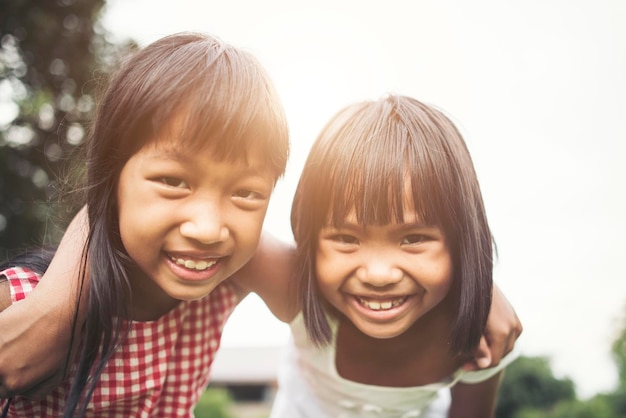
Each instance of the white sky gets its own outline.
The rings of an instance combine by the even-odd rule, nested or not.
[[[515,307],[526,328],[520,343],[524,355],[549,355],[555,373],[573,378],[582,397],[614,388],[616,369],[609,357],[610,346],[626,311],[626,196],[626,3],[622,0],[529,0],[522,2],[443,0],[387,1],[345,0],[288,1],[222,0],[110,0],[104,23],[119,38],[132,37],[143,45],[172,32],[187,30],[206,31],[255,54],[269,70],[286,107],[292,136],[292,155],[286,176],[277,187],[266,221],[266,228],[278,236],[290,240],[289,214],[292,195],[308,149],[325,121],[340,108],[357,100],[376,98],[387,92],[407,94],[446,110],[462,129],[475,162],[500,256],[496,269],[496,280]],[[283,343],[289,335],[286,327],[276,322],[257,297],[248,299],[236,310],[224,335],[223,345]]]

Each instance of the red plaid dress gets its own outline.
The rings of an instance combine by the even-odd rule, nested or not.
[[[89,405],[86,417],[193,417],[193,408],[208,384],[210,367],[219,346],[223,325],[239,300],[228,284],[222,284],[205,297],[199,300],[181,302],[177,307],[156,321],[132,323],[129,336],[105,367]],[[70,377],[42,401],[33,402],[20,397],[14,398],[9,411],[9,417],[61,417],[71,382]],[[23,299],[38,283],[39,277],[32,271],[20,268],[11,268],[0,273],[8,278],[13,303]],[[5,403],[0,401],[0,412]]]

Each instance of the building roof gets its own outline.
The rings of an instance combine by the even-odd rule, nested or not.
[[[212,367],[211,384],[263,384],[275,382],[280,361],[285,349],[283,346],[223,346],[218,351]]]

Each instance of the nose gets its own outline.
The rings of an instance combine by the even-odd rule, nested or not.
[[[185,209],[184,219],[180,226],[180,233],[185,237],[194,240],[203,244],[211,244],[225,241],[229,234],[229,230],[225,224],[219,204],[213,202],[209,203],[201,202],[189,206]]]
[[[359,280],[364,283],[374,287],[384,287],[396,284],[401,281],[404,275],[402,269],[395,264],[393,258],[389,257],[384,254],[370,254],[365,255],[362,259],[361,265],[356,271],[356,275]]]

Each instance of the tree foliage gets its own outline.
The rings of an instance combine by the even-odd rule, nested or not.
[[[618,370],[619,380],[618,386],[615,391],[608,393],[601,393],[585,401],[577,399],[572,381],[568,379],[558,379],[554,377],[548,361],[545,357],[520,357],[506,369],[500,391],[495,415],[500,418],[626,418],[626,316],[621,325],[620,330],[612,346],[612,353]]]
[[[230,410],[233,404],[233,400],[229,393],[226,389],[209,387],[203,394],[200,399],[194,410],[194,418],[233,418]]]
[[[506,369],[499,394],[499,399],[496,414],[499,418],[513,418],[516,412],[524,408],[531,408],[546,409],[556,405],[559,401],[575,399],[575,391],[573,382],[569,379],[559,379],[555,378],[549,365],[548,359],[541,357],[526,357],[522,356]]]
[[[107,48],[111,47],[97,21],[105,0],[1,0],[0,27],[0,196],[0,259],[18,249],[42,242],[44,235],[53,242],[59,237],[54,224],[49,224],[51,210],[60,208],[51,205],[59,189],[58,179],[66,177],[69,160],[86,135],[88,129],[87,120],[94,106],[94,75]]]
[[[621,326],[621,330],[617,336],[612,346],[612,356],[617,366],[618,371],[619,383],[619,388],[626,392],[626,314],[622,320]]]

